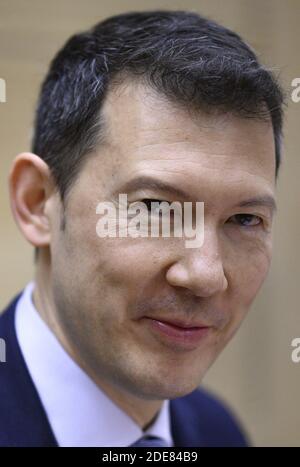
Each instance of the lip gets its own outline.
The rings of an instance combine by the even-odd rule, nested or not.
[[[165,321],[160,320],[148,317],[144,318],[149,326],[151,331],[162,341],[170,345],[179,347],[186,350],[192,350],[198,347],[201,342],[209,333],[212,328],[206,325],[199,325],[195,326],[179,320]]]
[[[187,321],[176,319],[162,319],[150,318],[160,322],[163,323],[176,327],[186,329],[202,328],[206,328],[209,327],[209,326],[199,322],[200,323],[192,323]]]

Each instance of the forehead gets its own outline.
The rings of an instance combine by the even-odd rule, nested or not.
[[[114,183],[121,182],[135,175],[145,175],[156,176],[175,183],[188,180],[191,188],[210,182],[219,183],[228,188],[228,184],[234,189],[243,183],[246,188],[253,189],[268,185],[271,191],[274,187],[275,179],[275,153],[273,132],[271,122],[241,117],[230,114],[208,114],[199,111],[197,114],[169,101],[164,97],[140,82],[128,82],[117,86],[109,92],[103,107],[103,115],[106,126],[106,147],[101,157],[101,166],[107,170],[107,175],[111,169],[114,174]]]

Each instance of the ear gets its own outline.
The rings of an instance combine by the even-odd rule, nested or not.
[[[32,153],[21,153],[14,159],[9,176],[9,185],[10,203],[14,218],[19,228],[24,236],[33,246],[38,247],[50,245],[50,236],[51,232],[50,225],[49,211],[48,207],[51,203],[55,194],[55,185],[48,166],[41,158]]]

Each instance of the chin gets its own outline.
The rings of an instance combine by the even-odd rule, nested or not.
[[[162,376],[158,379],[156,374],[152,379],[149,375],[141,381],[136,381],[133,387],[130,388],[130,392],[134,393],[138,397],[148,400],[158,400],[173,399],[182,397],[192,392],[199,387],[202,379],[201,377],[195,378],[195,375],[189,379],[186,375],[181,377],[179,375],[170,377]]]
[[[179,398],[187,395],[194,391],[200,385],[192,385],[188,384],[190,385],[178,386],[175,387],[170,385],[169,386],[165,385],[162,387],[152,388],[154,389],[150,392],[148,391],[147,397],[144,397],[151,400],[159,399],[157,400],[174,399]]]

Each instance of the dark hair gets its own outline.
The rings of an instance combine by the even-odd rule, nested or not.
[[[101,106],[109,86],[119,76],[138,77],[171,100],[192,109],[235,113],[243,117],[271,118],[273,127],[275,143],[276,177],[280,163],[283,93],[274,75],[260,64],[254,52],[237,34],[218,24],[195,13],[180,11],[149,11],[123,14],[109,18],[85,32],[72,36],[54,58],[42,87],[37,107],[32,145],[32,151],[38,155],[48,164],[63,202],[68,191],[79,172],[86,155],[100,143],[103,127],[101,116]]]

